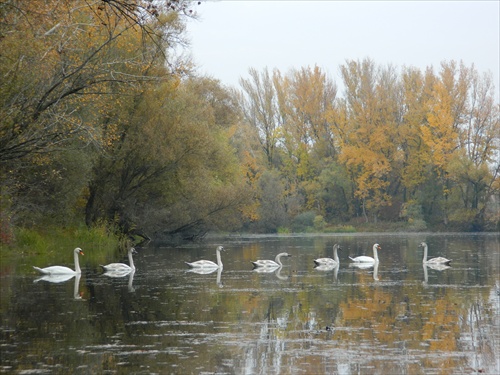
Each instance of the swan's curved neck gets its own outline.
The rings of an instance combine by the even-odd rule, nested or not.
[[[222,268],[223,266],[221,259],[220,249],[219,251],[217,248],[216,253],[217,263],[218,267]]]
[[[278,254],[275,259],[275,261],[280,267],[282,266],[281,259],[282,254]]]
[[[338,254],[337,252],[338,248],[336,245],[334,248],[334,259],[338,264],[339,262]]]
[[[426,243],[424,246],[424,250],[423,263],[427,262],[428,251],[428,247]]]
[[[74,254],[75,272],[79,274],[81,274],[81,271],[79,263],[79,252],[77,251],[75,251]]]
[[[378,262],[379,260],[378,255],[377,248],[375,245],[373,248],[374,258],[375,262]]]
[[[133,269],[135,269],[135,266],[133,260],[133,255],[131,250],[129,250],[128,255],[130,267]]]

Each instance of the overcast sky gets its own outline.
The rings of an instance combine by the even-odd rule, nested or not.
[[[468,66],[473,63],[480,73],[490,71],[494,74],[496,90],[498,99],[500,70],[500,1],[286,1],[231,1],[223,0],[203,2],[195,7],[200,20],[188,22],[188,32],[191,43],[191,53],[200,73],[220,80],[223,84],[239,87],[239,77],[248,78],[248,68],[253,67],[260,71],[267,67],[271,70],[277,67],[284,74],[291,68],[319,65],[337,84],[341,83],[339,68],[346,60],[370,58],[378,65],[413,66],[423,70],[432,65],[437,72],[442,61],[461,60]]]

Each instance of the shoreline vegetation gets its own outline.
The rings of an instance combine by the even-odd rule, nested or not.
[[[59,254],[67,252],[75,247],[83,247],[87,257],[105,259],[109,254],[118,252],[125,254],[128,247],[136,245],[146,241],[139,237],[134,238],[121,235],[114,229],[102,225],[89,228],[83,225],[72,227],[61,228],[56,227],[36,228],[17,228],[13,230],[12,236],[8,242],[0,242],[0,260],[10,256],[10,250],[16,250],[16,255],[22,254],[28,256]],[[197,241],[203,241],[207,238],[233,236],[263,236],[296,235],[341,235],[350,234],[357,235],[374,233],[378,234],[385,233],[389,234],[408,233],[426,233],[437,234],[444,233],[489,234],[499,234],[500,232],[496,230],[476,232],[442,227],[435,227],[433,231],[428,228],[416,227],[410,224],[402,222],[380,222],[378,223],[365,223],[334,225],[325,225],[321,227],[307,226],[294,230],[288,227],[282,227],[272,233],[256,233],[240,231],[225,232],[221,231],[211,231],[199,237]],[[178,239],[174,240],[170,239],[151,239],[152,243],[179,243]],[[192,239],[179,242],[190,242]]]
[[[81,247],[85,255],[82,260],[84,263],[99,264],[114,258],[117,252],[121,253],[126,251],[129,245],[128,240],[102,225],[89,228],[84,226],[60,228],[62,227],[28,228],[17,228],[13,230],[13,234],[10,243],[0,242],[0,261],[10,263],[9,260],[16,258],[30,257],[30,264],[49,264],[55,261],[61,261],[61,258],[70,261],[70,255],[72,250],[77,247]]]

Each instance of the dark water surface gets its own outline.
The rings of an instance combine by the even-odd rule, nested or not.
[[[500,374],[500,240],[498,235],[369,234],[365,235],[229,237],[209,240],[204,243],[179,248],[159,247],[137,248],[135,274],[114,278],[103,276],[96,265],[82,264],[82,277],[56,283],[41,280],[34,282],[38,276],[32,271],[22,273],[16,270],[31,268],[30,259],[23,259],[14,267],[0,267],[1,294],[0,307],[0,372],[22,374],[386,374]],[[191,273],[183,262],[204,259],[215,260],[215,246],[221,244],[228,250],[222,253],[223,271],[206,274]],[[278,271],[270,273],[254,272],[250,261],[258,259],[271,259],[282,250],[292,254]],[[348,256],[370,255],[374,241],[381,245],[379,267],[364,269],[350,267]],[[451,269],[437,270],[422,266],[423,251],[417,245],[424,240],[429,244],[429,256],[443,256],[453,260]],[[313,258],[331,256],[333,243],[341,244],[339,269],[318,270],[313,267]]]

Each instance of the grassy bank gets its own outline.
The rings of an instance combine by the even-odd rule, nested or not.
[[[126,248],[127,243],[113,232],[104,226],[97,226],[89,229],[85,226],[63,228],[56,227],[37,229],[18,228],[14,229],[12,242],[8,244],[0,244],[0,260],[3,265],[10,264],[29,259],[29,264],[44,266],[53,264],[70,265],[73,260],[73,249],[77,247],[82,248],[85,254],[82,262],[93,266],[115,258],[120,251]]]

